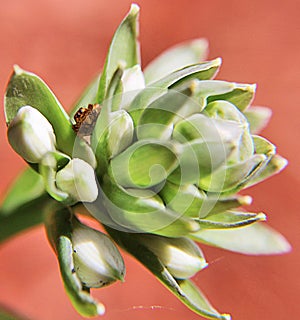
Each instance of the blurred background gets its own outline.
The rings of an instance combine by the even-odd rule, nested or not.
[[[293,246],[293,251],[286,256],[258,257],[243,256],[213,248],[204,247],[210,266],[195,277],[197,283],[220,311],[231,313],[236,320],[268,319],[277,320],[297,319],[299,313],[300,271],[300,211],[299,201],[300,179],[299,170],[300,106],[300,25],[299,20],[300,4],[298,0],[273,1],[261,0],[242,1],[238,0],[209,0],[141,0],[137,2],[141,8],[140,39],[142,46],[142,60],[144,66],[154,57],[169,46],[188,39],[204,37],[210,41],[210,58],[222,56],[223,66],[217,78],[239,82],[258,83],[255,105],[271,106],[274,118],[262,134],[277,145],[279,153],[288,159],[290,163],[287,169],[279,175],[246,191],[255,198],[250,210],[267,212],[270,224],[286,236]],[[0,88],[2,96],[14,63],[37,74],[46,81],[66,108],[70,107],[86,85],[101,69],[113,32],[129,9],[130,1],[121,0],[0,0]],[[0,303],[16,310],[33,320],[51,320],[82,319],[72,308],[64,292],[55,257],[46,240],[44,231],[41,226],[10,240],[0,247]],[[115,320],[120,318],[145,320],[156,319],[184,319],[191,320],[199,318],[179,302],[142,267],[125,253],[127,268],[126,282],[92,292],[107,306],[107,312],[103,319]],[[10,182],[25,166],[24,162],[14,153],[7,143],[4,116],[2,111],[0,117],[0,197],[3,197]]]

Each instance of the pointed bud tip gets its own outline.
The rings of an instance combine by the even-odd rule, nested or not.
[[[230,314],[223,314],[221,315],[223,320],[231,320],[232,319]]]
[[[100,315],[100,316],[105,314],[105,306],[103,304],[99,303],[98,303],[96,307],[97,309],[97,314]]]
[[[212,61],[213,66],[217,66],[217,67],[221,66],[222,62],[222,58],[220,57],[217,58],[213,60]]]
[[[267,219],[266,213],[265,215],[263,212],[261,212],[257,214],[256,217],[257,221],[266,221]]]
[[[250,205],[252,202],[252,197],[248,195],[244,196],[242,196],[238,198],[238,202],[242,205]]]
[[[135,3],[133,3],[132,5],[131,3],[130,14],[131,15],[135,15],[139,13],[140,9],[139,5]]]
[[[24,71],[21,67],[16,64],[13,66],[14,73],[17,75],[21,75]]]
[[[279,171],[283,170],[288,164],[288,160],[278,155],[277,154],[276,158],[273,158],[273,161],[275,165],[278,170]]]

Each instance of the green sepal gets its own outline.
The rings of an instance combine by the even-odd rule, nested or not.
[[[225,163],[226,159],[228,158],[235,148],[235,144],[230,141],[229,142],[213,141],[206,141],[201,139],[197,139],[183,145],[182,150],[178,158],[179,164],[175,170],[168,176],[168,181],[177,184],[191,184],[198,183],[201,177],[205,177]]]
[[[230,316],[227,314],[221,314],[214,309],[200,290],[195,286],[191,280],[178,280],[173,277],[172,276],[156,255],[145,246],[138,241],[138,235],[122,232],[106,227],[106,229],[112,238],[124,249],[139,261],[169,290],[183,303],[195,313],[209,319],[215,319],[230,320]]]
[[[56,175],[57,171],[65,166],[70,160],[70,158],[63,154],[56,152],[47,152],[42,159],[39,165],[39,173],[43,178],[46,191],[56,200],[63,203],[68,204],[73,201],[68,194],[58,189],[55,182],[56,180]]]
[[[172,47],[165,51],[153,60],[146,67],[144,71],[145,79],[147,84],[152,83],[177,70],[190,65],[195,64],[206,59],[208,52],[208,42],[204,39],[200,38],[178,44]]]
[[[272,115],[272,110],[266,107],[260,107],[256,106],[254,107],[249,107],[244,113],[250,125],[250,130],[252,134],[256,134],[260,132],[268,123]]]
[[[66,208],[57,209],[53,208],[49,208],[49,210],[45,224],[48,238],[50,243],[53,247],[58,259],[61,274],[64,284],[65,289],[75,309],[84,317],[91,317],[101,315],[104,313],[105,309],[103,305],[92,298],[87,290],[82,285],[78,277],[74,271],[73,250],[71,238],[72,226],[71,222],[72,216],[70,209]]]
[[[257,154],[244,161],[236,164],[223,166],[214,171],[209,175],[207,175],[199,180],[198,184],[201,189],[206,191],[218,193],[219,192],[228,192],[233,189],[234,189],[244,181],[259,165],[261,165],[266,158],[263,154]]]
[[[262,213],[254,213],[234,211],[226,211],[221,213],[211,214],[207,217],[203,219],[198,219],[201,229],[222,229],[242,227],[260,221],[266,221],[266,216]]]
[[[284,158],[279,155],[275,154],[267,163],[267,164],[260,169],[253,175],[252,174],[251,179],[248,179],[243,187],[246,188],[254,185],[276,174],[277,174],[285,168],[288,163],[288,161]]]
[[[175,169],[178,164],[177,158],[178,154],[178,151],[174,145],[170,143],[156,140],[141,140],[134,143],[123,152],[111,160],[110,168],[116,182],[124,187],[143,188],[147,188],[156,185],[165,180],[170,173]]]
[[[16,209],[20,206],[37,198],[44,194],[46,190],[45,189],[43,179],[38,173],[31,168],[28,168],[19,175],[17,177],[7,192],[1,205],[1,213],[5,214],[10,212]]]
[[[121,230],[131,230],[131,232],[150,233],[171,237],[179,237],[195,231],[199,228],[198,224],[191,219],[186,218],[179,214],[166,208],[165,207],[160,197],[150,190],[130,189],[124,189],[113,181],[113,178],[109,176],[104,176],[102,184],[103,194],[103,203],[110,216],[111,220],[114,221],[113,228]]]
[[[217,100],[225,100],[230,102],[236,106],[242,112],[246,110],[249,105],[250,105],[254,98],[256,87],[256,85],[244,84],[236,84],[236,88],[232,91],[224,94],[217,95],[213,95],[207,98],[207,103]]]
[[[173,131],[174,123],[182,117],[180,109],[183,108],[189,97],[192,93],[190,89],[187,89],[182,92],[179,92],[174,90],[170,90],[165,94],[157,99],[148,106],[142,113],[140,118],[136,129],[137,133],[137,137],[139,140],[144,139],[150,139],[167,140],[171,138]]]
[[[239,207],[243,205],[249,205],[251,201],[251,198],[247,196],[239,196],[227,198],[220,198],[218,195],[208,194],[199,189],[194,185],[191,184],[187,185],[178,185],[167,181],[159,192],[159,194],[168,208],[182,214],[187,217],[194,218],[202,218],[214,214]]]
[[[242,228],[226,229],[203,229],[190,235],[190,238],[196,241],[228,250],[239,253],[251,255],[261,255],[282,254],[290,251],[291,247],[287,240],[279,233],[263,223],[255,223]]]
[[[72,128],[72,125],[67,114],[55,96],[43,80],[34,74],[26,71],[15,65],[14,72],[9,81],[5,95],[4,101],[6,122],[8,126],[12,120],[16,115],[19,109],[24,106],[28,105],[36,109],[45,116],[52,126],[56,137],[57,145],[57,149],[72,157],[76,135]],[[86,143],[82,141],[78,141],[76,149],[76,156],[88,162],[94,167],[95,163],[94,157]]]
[[[23,106],[28,105],[35,108],[45,116],[51,124],[54,130],[56,137],[58,149],[70,155],[72,154],[73,143],[76,135],[73,130],[67,114],[57,99],[47,85],[39,77],[32,73],[26,71],[15,65],[14,72],[9,81],[5,95],[5,100],[4,98],[6,122],[7,122],[8,126],[16,115],[18,110]]]
[[[124,63],[125,67],[128,68],[140,63],[139,45],[137,39],[138,36],[137,23],[139,12],[139,7],[135,4],[133,4],[128,14],[121,23],[115,33],[110,46],[100,80],[97,96],[97,103],[101,104],[107,97],[109,83],[110,83],[112,78],[120,63]]]
[[[208,62],[205,62],[186,67],[176,71],[157,81],[151,84],[151,86],[147,87],[138,94],[132,102],[128,108],[128,110],[131,115],[133,119],[135,124],[137,124],[143,110],[152,102],[167,92],[167,88],[168,89],[182,90],[182,85],[186,86],[186,82],[191,81],[194,79],[203,80],[211,79],[217,72],[219,68],[221,63],[221,58],[216,59]]]

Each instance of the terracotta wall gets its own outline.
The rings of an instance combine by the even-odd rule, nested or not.
[[[299,59],[300,45],[299,36],[300,26],[299,22],[300,2],[296,0],[209,1],[195,0],[140,0],[142,56],[144,64],[168,46],[180,41],[197,37],[206,37],[210,42],[210,58],[222,56],[223,66],[218,78],[242,82],[255,82],[259,85],[255,104],[271,106],[274,113],[273,120],[263,134],[277,144],[279,152],[290,160],[290,165],[282,174],[248,191],[255,199],[251,209],[269,213],[269,223],[283,233],[294,247],[293,253],[285,256],[267,257],[262,258],[242,256],[216,249],[205,248],[211,266],[195,277],[197,282],[220,310],[232,313],[234,319],[242,320],[265,319],[279,320],[296,319],[299,312],[300,227],[299,202],[299,116],[300,66]],[[88,82],[101,68],[110,39],[116,27],[129,8],[130,1],[76,0],[0,0],[0,86],[2,95],[14,62],[38,74],[45,79],[64,105],[68,108]],[[0,302],[18,310],[32,319],[41,320],[51,320],[82,319],[73,310],[64,294],[54,256],[47,243],[41,227],[7,242],[0,250]],[[199,318],[174,299],[147,271],[127,255],[127,282],[94,292],[106,304],[108,311],[103,319],[189,319]],[[7,144],[3,113],[0,112],[0,159],[1,165],[0,194],[3,195],[10,181],[24,166],[23,162],[15,155]]]

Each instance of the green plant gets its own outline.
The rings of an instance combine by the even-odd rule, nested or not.
[[[257,134],[270,119],[270,109],[250,106],[255,94],[255,85],[240,84],[212,79],[220,67],[221,59],[202,62],[206,58],[207,42],[200,39],[181,44],[162,54],[142,72],[140,66],[137,24],[139,8],[134,5],[115,33],[101,75],[94,80],[68,115],[45,83],[35,75],[15,66],[5,94],[5,112],[8,129],[8,139],[12,147],[31,166],[16,181],[3,202],[0,213],[0,236],[2,241],[22,230],[39,223],[45,224],[49,240],[57,256],[64,284],[71,301],[78,312],[87,317],[104,313],[104,306],[89,295],[90,288],[98,288],[124,278],[125,272],[124,262],[114,242],[134,256],[160,280],[166,287],[195,313],[211,319],[229,319],[230,315],[218,313],[190,279],[199,271],[207,266],[204,256],[195,241],[246,254],[278,254],[290,251],[289,243],[278,233],[263,223],[265,214],[246,212],[240,206],[251,204],[251,197],[239,195],[239,191],[260,182],[284,168],[287,162],[277,154],[273,144]],[[102,223],[110,237],[81,223],[77,217],[78,213],[89,215]]]

